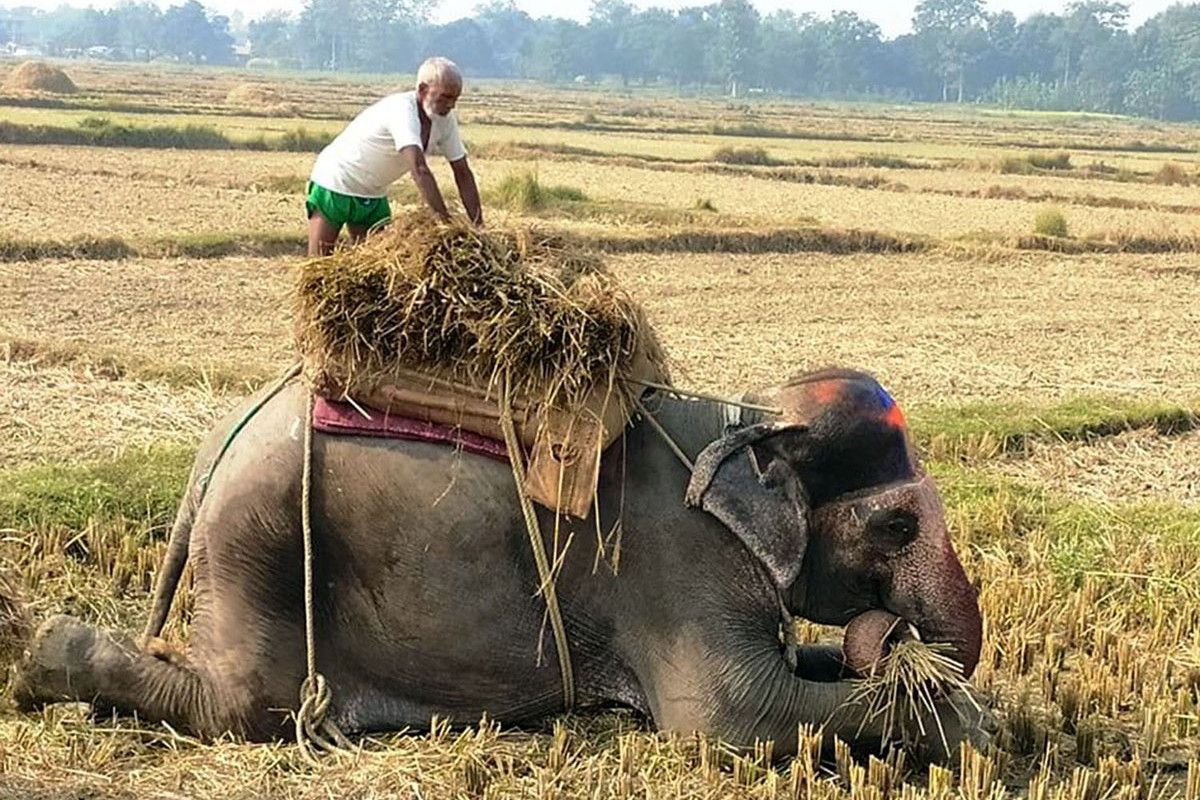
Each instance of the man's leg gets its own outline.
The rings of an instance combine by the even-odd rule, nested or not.
[[[332,251],[340,232],[340,226],[336,226],[332,223],[318,210],[314,209],[309,217],[308,232],[308,257],[314,257],[328,255]],[[353,239],[353,226],[350,230]]]
[[[390,221],[391,217],[389,200],[385,197],[365,201],[358,201],[359,206],[356,210],[355,218],[347,223],[347,231],[351,244],[357,244],[371,234],[380,229]]]
[[[360,243],[372,230],[372,226],[353,225],[349,223],[346,227],[349,240],[352,245]]]

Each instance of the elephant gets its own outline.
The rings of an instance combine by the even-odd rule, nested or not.
[[[544,538],[567,543],[555,578],[579,707],[629,707],[663,731],[704,732],[739,748],[772,739],[776,756],[795,752],[800,724],[822,725],[826,743],[882,735],[854,698],[853,668],[880,656],[888,646],[871,620],[902,618],[927,641],[948,643],[968,678],[980,657],[982,622],[975,589],[951,546],[938,494],[914,454],[902,411],[874,377],[862,371],[829,368],[793,377],[760,398],[775,410],[741,408],[647,389],[643,409],[603,455],[591,516],[577,521],[537,508]],[[472,725],[484,715],[505,724],[529,725],[568,706],[510,465],[437,443],[316,433],[311,439],[314,657],[332,692],[327,717],[347,733],[427,728],[432,718]],[[307,666],[300,476],[308,389],[296,381],[269,398],[247,423],[240,408],[219,424],[201,446],[174,525],[155,595],[149,634],[161,629],[185,560],[194,568],[194,608],[186,654],[170,653],[62,614],[45,621],[29,642],[12,693],[26,710],[61,700],[87,701],[100,713],[130,713],[208,738],[231,732],[253,742],[287,737]],[[985,713],[949,693],[939,699],[950,743],[986,735]],[[798,646],[784,634],[795,617],[846,628],[844,644]],[[201,503],[200,484],[238,420],[245,422],[216,467]],[[690,473],[654,423],[695,463]]]

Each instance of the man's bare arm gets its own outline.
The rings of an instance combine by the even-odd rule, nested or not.
[[[483,225],[483,219],[480,199],[476,182],[466,156],[450,163],[460,196],[468,216],[474,225]]]
[[[403,147],[399,152],[405,161],[413,181],[422,197],[429,207],[443,220],[449,220],[449,213],[435,178],[420,148],[414,145]]]

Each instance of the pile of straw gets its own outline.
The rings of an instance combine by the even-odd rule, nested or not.
[[[295,294],[295,334],[308,379],[320,392],[381,383],[414,369],[496,391],[507,374],[515,395],[569,409],[582,402],[591,390],[629,375],[638,349],[659,365],[664,358],[642,312],[599,261],[546,234],[525,227],[478,230],[461,223],[441,223],[425,212],[406,212],[359,246],[304,263]]]
[[[284,102],[275,88],[264,84],[248,83],[242,83],[233,87],[228,93],[225,100],[227,105],[245,108],[273,116],[291,116],[297,112],[297,107],[291,103]]]
[[[4,83],[4,90],[9,91],[38,91],[63,94],[74,93],[78,88],[62,69],[41,61],[26,61],[10,74]]]
[[[859,683],[853,696],[855,702],[865,704],[867,711],[863,721],[881,720],[884,741],[911,747],[927,740],[935,730],[947,754],[952,756],[938,709],[947,707],[945,703],[938,704],[939,698],[957,695],[973,701],[968,682],[963,676],[961,664],[950,656],[953,646],[943,643],[925,643],[915,638],[907,638],[891,646],[889,653],[877,662]]]

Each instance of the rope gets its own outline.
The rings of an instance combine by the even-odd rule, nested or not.
[[[691,390],[682,389],[669,385],[633,378],[624,378],[624,382],[650,388],[683,399],[694,399],[705,400],[749,410],[758,411],[778,416],[783,415],[783,409],[779,407],[761,405]]]
[[[264,396],[249,409],[227,435],[217,455],[212,461],[208,470],[199,483],[200,497],[197,502],[197,508],[202,501],[216,469],[222,458],[237,436],[263,406],[284,388],[286,384],[301,373],[303,366],[302,362],[298,362],[289,369],[271,388]]]
[[[314,397],[311,391],[307,391],[305,420],[301,510],[304,556],[304,578],[307,676],[300,688],[300,707],[295,716],[297,742],[306,761],[315,767],[319,764],[317,756],[320,752],[335,752],[352,746],[333,721],[326,719],[332,693],[324,676],[317,672],[314,623],[313,580],[313,559],[310,505]]]
[[[634,403],[636,408],[662,438],[674,454],[690,473],[694,471],[694,464],[684,453],[671,436],[644,405],[639,397],[634,396]]]
[[[521,449],[512,418],[509,376],[506,372],[501,399],[500,424],[503,431],[516,487],[540,580],[539,593],[543,595],[554,635],[561,675],[566,710],[572,709],[575,702],[574,680],[569,647],[557,597],[553,574],[547,557],[535,510],[525,488],[525,474]]]

